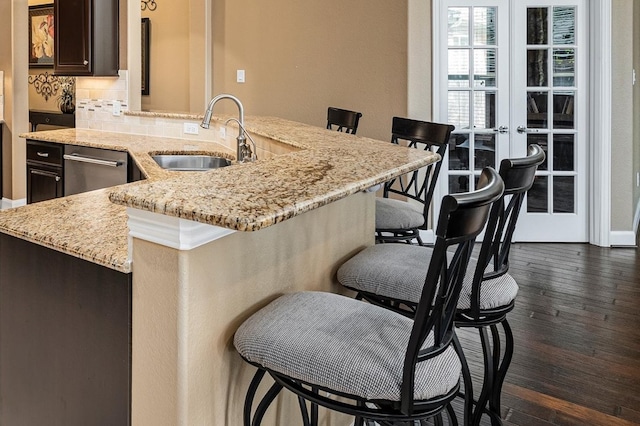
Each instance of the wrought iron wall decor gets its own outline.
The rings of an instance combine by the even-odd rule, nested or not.
[[[156,10],[157,6],[156,1],[154,0],[141,0],[141,10],[143,11],[149,9],[147,10],[152,11]]]
[[[47,72],[42,73],[34,75],[30,75],[28,78],[28,82],[34,86],[36,93],[40,95],[47,101],[52,96],[56,95],[60,87],[60,83],[57,77]]]
[[[49,98],[57,95],[62,86],[65,86],[65,90],[70,90],[75,92],[75,77],[58,77],[47,72],[28,76],[28,83],[33,85],[36,93],[42,96],[46,102]]]

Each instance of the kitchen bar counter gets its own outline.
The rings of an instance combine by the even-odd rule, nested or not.
[[[103,423],[138,426],[167,426],[201,424],[216,426],[235,426],[242,423],[243,399],[256,368],[242,361],[232,345],[233,333],[246,318],[281,294],[296,291],[344,292],[334,277],[340,264],[374,242],[375,194],[365,190],[388,179],[438,160],[436,154],[274,118],[249,118],[245,124],[258,145],[259,161],[203,172],[167,172],[155,164],[150,155],[156,152],[203,151],[231,157],[235,151],[235,132],[229,131],[226,139],[213,142],[160,138],[85,130],[62,130],[23,135],[33,139],[127,151],[147,180],[42,202],[0,213],[0,393],[0,423],[25,425],[58,424],[73,426]],[[299,419],[298,400],[284,391],[265,419],[264,425],[294,425]],[[320,426],[347,426],[354,419],[320,410]],[[211,131],[200,131],[202,139],[219,133],[219,120]]]
[[[247,117],[246,127],[259,145],[259,157],[271,157],[251,163],[235,165],[206,172],[172,172],[161,169],[152,159],[150,154],[186,151],[206,152],[230,158],[234,157],[235,129],[229,129],[228,139],[211,142],[76,129],[67,129],[23,134],[22,137],[51,142],[127,151],[148,180],[58,199],[0,212],[0,231],[123,272],[129,272],[131,268],[127,244],[126,206],[239,231],[254,231],[270,226],[366,189],[398,175],[438,160],[437,155],[429,152],[402,148],[388,143],[341,133],[272,117]],[[218,117],[211,128],[222,121]]]
[[[80,194],[50,200],[0,212],[0,232],[62,252],[125,273],[131,272],[130,254],[128,248],[128,233],[126,207],[112,203],[109,199],[110,192],[117,188],[107,188]],[[52,142],[124,151],[128,151],[148,181],[168,179],[177,173],[163,170],[153,161],[148,153],[156,151],[176,151],[189,150],[216,154],[228,158],[234,158],[232,151],[221,144],[127,134],[75,129],[65,129],[22,134],[21,137]],[[136,186],[139,182],[126,185]]]

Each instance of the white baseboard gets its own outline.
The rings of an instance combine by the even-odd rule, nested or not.
[[[640,222],[640,199],[639,199],[636,207],[633,225],[633,229],[637,236],[639,230]]]
[[[636,233],[633,231],[610,231],[610,247],[636,247]]]
[[[19,207],[26,205],[26,198],[22,199],[15,200],[4,198],[2,198],[0,205],[0,210],[2,210]]]
[[[435,233],[433,229],[429,229],[427,230],[419,230],[419,233],[422,240],[424,244],[431,245],[435,244]]]

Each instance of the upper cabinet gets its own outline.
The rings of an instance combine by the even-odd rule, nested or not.
[[[118,62],[119,57],[118,46],[118,0],[54,0],[55,39],[54,60],[54,73],[58,75],[79,76],[117,76],[119,67]]]

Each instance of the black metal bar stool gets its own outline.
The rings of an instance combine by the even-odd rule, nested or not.
[[[517,283],[508,273],[508,255],[519,212],[526,193],[533,183],[536,169],[544,160],[545,154],[538,145],[531,145],[526,158],[502,160],[500,167],[500,174],[504,181],[505,188],[504,195],[492,208],[478,259],[471,259],[458,302],[455,323],[456,327],[473,327],[478,329],[481,337],[484,361],[484,383],[478,399],[474,404],[471,376],[459,343],[456,338],[456,347],[463,361],[463,375],[465,386],[465,424],[479,424],[482,414],[486,412],[490,415],[493,424],[500,424],[500,394],[513,352],[513,337],[505,315],[513,308],[518,289]],[[338,279],[341,284],[357,292],[357,297],[410,317],[414,317],[424,285],[422,278],[426,270],[425,258],[433,252],[432,248],[401,244],[379,244],[363,250],[344,264],[338,271]],[[499,323],[506,334],[504,352],[501,359],[500,340],[497,327]],[[488,337],[488,329],[492,335],[492,342]]]
[[[501,197],[504,188],[501,178],[493,169],[487,169],[482,176],[478,191],[446,196],[443,201],[436,233],[436,242],[429,262],[426,251],[423,261],[429,264],[422,279],[424,285],[413,320],[386,309],[337,294],[322,292],[303,292],[284,295],[254,314],[240,326],[234,337],[234,344],[242,358],[259,368],[245,398],[244,426],[259,426],[268,407],[283,387],[298,395],[304,425],[317,425],[317,405],[355,416],[355,425],[372,424],[390,425],[396,422],[412,422],[434,417],[436,424],[442,424],[442,412],[446,411],[452,424],[457,424],[450,402],[458,395],[462,365],[452,343],[455,335],[453,327],[457,302],[475,239],[485,225],[492,203]],[[257,389],[265,373],[269,373],[275,383],[252,412]],[[455,249],[455,254],[448,256],[448,249]],[[311,402],[311,415],[306,402]]]
[[[362,113],[338,108],[333,107],[329,107],[327,114],[327,129],[334,130],[335,125],[335,130],[352,134],[356,134],[360,118],[362,117]]]
[[[391,242],[410,242],[415,239],[421,245],[423,244],[419,231],[428,227],[427,219],[438,176],[442,165],[442,160],[421,169],[398,177],[389,181],[384,184],[383,198],[376,198],[375,214],[376,226],[376,241],[380,243]],[[392,124],[392,135],[391,142],[395,144],[405,141],[409,147],[427,150],[435,150],[443,159],[446,151],[451,133],[455,128],[451,125],[421,121],[398,117],[394,117]]]

